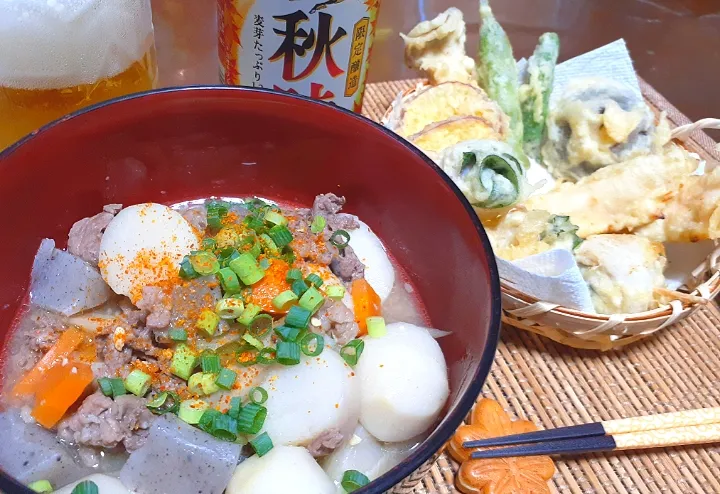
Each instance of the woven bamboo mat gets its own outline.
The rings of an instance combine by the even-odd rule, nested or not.
[[[693,316],[662,331],[653,337],[619,350],[605,353],[576,350],[509,326],[504,326],[495,362],[483,392],[484,396],[496,399],[511,414],[531,420],[544,429],[590,422],[704,407],[720,407],[720,311],[714,304],[696,312]],[[585,455],[581,457],[564,457],[556,460],[557,472],[552,482],[553,492],[588,493],[720,493],[720,446],[672,448],[648,451]],[[456,493],[453,482],[458,466],[445,452],[415,490],[415,494]],[[417,81],[399,81],[368,85],[363,114],[378,121],[399,91],[412,87]],[[678,126],[690,121],[646,83],[640,82],[644,95],[654,109],[665,110],[673,123]],[[710,138],[701,133],[688,147],[700,147],[720,158]]]

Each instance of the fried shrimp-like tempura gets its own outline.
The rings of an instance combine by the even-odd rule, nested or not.
[[[563,183],[547,194],[530,197],[523,205],[528,209],[545,210],[557,215],[569,215],[571,222],[579,227],[578,235],[583,238],[596,234],[633,232],[661,218],[671,216],[668,208],[680,187],[696,169],[698,164],[687,152],[678,146],[671,144],[664,149],[662,154],[642,156],[603,168],[575,183]]]

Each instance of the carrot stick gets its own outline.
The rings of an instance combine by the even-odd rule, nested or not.
[[[360,332],[357,336],[362,336],[367,334],[367,325],[366,321],[368,317],[377,316],[381,315],[381,300],[370,284],[364,279],[353,280],[351,287],[351,293],[354,306],[355,318],[360,328]]]
[[[63,365],[53,367],[47,379],[47,383],[38,394],[35,407],[32,412],[32,416],[44,427],[49,429],[54,427],[72,405],[77,401],[94,378],[90,365],[77,362],[70,362]]]
[[[58,340],[55,344],[43,357],[13,388],[12,393],[14,397],[21,397],[34,395],[42,382],[45,374],[50,368],[67,359],[86,337],[85,333],[81,329],[75,328],[69,328],[63,332]]]

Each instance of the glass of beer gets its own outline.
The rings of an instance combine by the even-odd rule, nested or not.
[[[0,151],[26,135],[51,121],[84,107],[119,96],[154,88],[157,80],[157,71],[150,0],[1,0],[0,5]]]

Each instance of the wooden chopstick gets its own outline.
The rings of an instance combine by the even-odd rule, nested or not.
[[[471,457],[475,459],[484,459],[508,457],[582,453],[606,451],[615,451],[713,443],[720,442],[720,423],[652,430],[614,435],[608,435],[568,439],[472,452]]]
[[[565,439],[575,439],[658,430],[720,423],[720,407],[708,408],[612,420],[559,428],[473,441],[464,442],[463,447],[468,448],[489,447],[541,442],[546,441],[557,441]]]

